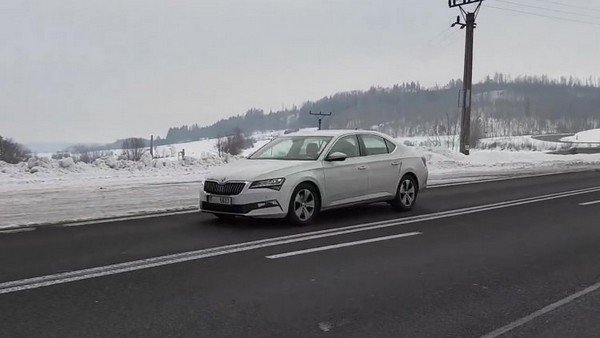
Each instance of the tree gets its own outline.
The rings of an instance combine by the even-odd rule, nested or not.
[[[255,141],[251,138],[246,138],[241,129],[239,128],[235,128],[232,135],[225,137],[227,138],[218,137],[216,146],[219,157],[226,153],[233,155],[238,155],[245,149],[252,147]]]
[[[136,161],[140,160],[145,151],[145,141],[141,138],[128,138],[123,141],[122,146],[123,152],[126,156],[128,160]]]
[[[9,138],[5,139],[0,135],[0,160],[8,163],[15,164],[26,160],[30,157],[31,151],[24,146],[16,142]]]

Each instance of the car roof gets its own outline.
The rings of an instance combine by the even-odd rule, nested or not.
[[[366,134],[364,133],[373,134],[380,134],[380,133],[368,130],[341,129],[335,130],[313,130],[309,129],[307,130],[302,130],[285,135],[283,136],[329,136],[334,137],[342,135],[351,134]]]

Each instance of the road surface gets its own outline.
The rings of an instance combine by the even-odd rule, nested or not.
[[[71,227],[50,227],[20,232],[0,233],[0,337],[43,336],[78,337],[105,336],[189,336],[198,337],[241,336],[305,337],[312,336],[361,337],[433,336],[598,336],[600,325],[600,170],[583,172],[439,187],[422,192],[414,211],[396,214],[384,203],[323,213],[317,224],[305,228],[291,227],[284,222],[240,220],[232,223],[220,223],[209,215],[189,214]]]

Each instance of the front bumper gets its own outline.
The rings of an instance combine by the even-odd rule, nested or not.
[[[244,204],[237,204],[229,205],[217,204],[205,202],[201,202],[200,209],[205,212],[212,212],[232,214],[242,215],[246,215],[254,211],[257,211],[261,209],[269,209],[273,208],[277,209],[282,212],[282,208],[276,200],[271,201],[267,201],[254,203]]]
[[[289,203],[289,198],[285,198],[287,191],[276,191],[268,189],[249,189],[246,187],[239,195],[226,196],[232,198],[232,204],[228,205],[211,203],[208,202],[208,198],[211,194],[201,191],[200,194],[200,212],[213,213],[262,218],[281,218],[286,216],[287,212],[287,206]]]

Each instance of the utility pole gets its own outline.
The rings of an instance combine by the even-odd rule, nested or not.
[[[154,139],[153,135],[151,135],[150,144],[150,153],[152,158],[154,159]]]
[[[460,132],[460,152],[469,156],[470,148],[470,135],[471,113],[472,83],[473,55],[474,28],[477,26],[475,21],[483,0],[448,0],[448,4],[450,8],[459,7],[460,11],[465,23],[461,23],[461,16],[458,16],[456,22],[452,24],[452,27],[459,25],[461,30],[466,28],[463,85],[462,94],[461,92],[462,100],[461,130]],[[474,12],[468,12],[463,9],[463,6],[478,3]]]
[[[326,116],[331,116],[332,114],[332,112],[326,113],[318,112],[320,113],[312,113],[312,111],[309,111],[309,113],[310,115],[319,116],[318,121],[318,130],[321,130],[322,122],[322,118]]]

